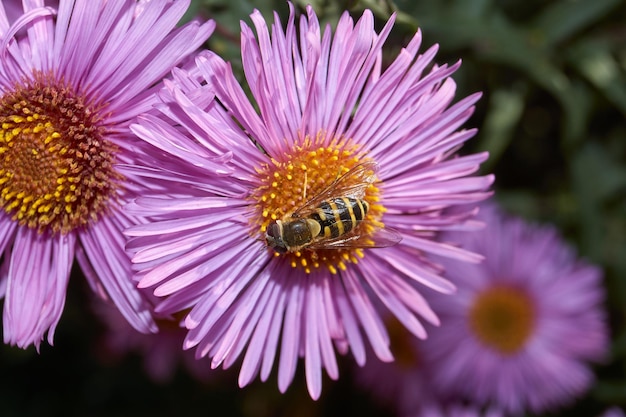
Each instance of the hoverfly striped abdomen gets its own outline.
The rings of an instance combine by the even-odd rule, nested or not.
[[[349,197],[337,197],[323,201],[316,209],[310,218],[318,222],[321,228],[319,237],[328,238],[337,238],[349,232],[357,226],[365,217],[369,208],[368,204],[365,200]]]

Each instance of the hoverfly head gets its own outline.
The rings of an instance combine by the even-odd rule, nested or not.
[[[266,239],[267,246],[271,248],[278,253],[282,254],[288,252],[288,249],[283,239],[282,235],[283,231],[282,222],[279,220],[269,224],[267,228],[265,237]]]

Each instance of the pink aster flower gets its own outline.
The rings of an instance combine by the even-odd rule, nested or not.
[[[48,5],[42,0],[24,1],[23,12],[16,17],[14,1],[8,14],[0,3],[0,205],[2,209],[0,216],[0,291],[5,298],[3,318],[4,342],[24,347],[34,344],[38,349],[46,331],[50,345],[63,309],[70,270],[75,257],[94,290],[112,300],[133,327],[145,332],[156,330],[147,304],[136,290],[128,257],[125,253],[122,229],[144,220],[118,211],[119,207],[136,186],[134,177],[121,175],[116,165],[131,162],[138,142],[128,129],[129,122],[139,114],[152,109],[159,80],[204,42],[212,32],[212,23],[201,25],[195,23],[177,29],[176,25],[188,6],[188,1],[159,1],[142,2],[110,0],[61,0]]]
[[[330,27],[322,32],[316,16],[310,6],[296,25],[293,7],[285,30],[276,15],[271,35],[259,11],[251,15],[258,35],[242,23],[242,56],[244,72],[255,103],[247,98],[228,64],[211,53],[197,59],[200,83],[192,73],[177,72],[162,95],[161,117],[145,116],[133,128],[137,135],[154,146],[141,163],[126,169],[152,183],[156,193],[138,198],[127,210],[152,217],[152,223],[130,228],[128,249],[133,252],[141,287],[154,289],[156,296],[166,297],[157,308],[160,313],[173,313],[187,309],[185,348],[196,348],[197,357],[210,357],[213,366],[229,367],[243,354],[239,383],[243,387],[258,375],[265,381],[278,361],[278,389],[285,391],[294,377],[299,357],[303,357],[307,383],[311,397],[320,397],[323,368],[333,380],[339,376],[336,354],[351,351],[359,365],[365,363],[365,345],[370,344],[375,355],[383,361],[392,361],[386,329],[371,301],[374,296],[406,327],[421,339],[427,335],[420,320],[438,322],[418,290],[422,284],[447,294],[455,288],[427,258],[433,252],[464,263],[481,257],[432,239],[439,230],[473,228],[472,209],[448,215],[447,208],[488,198],[492,176],[472,176],[488,155],[454,156],[459,147],[476,132],[458,129],[471,116],[478,93],[453,104],[455,85],[450,76],[460,65],[431,66],[437,47],[418,54],[421,38],[419,32],[386,69],[382,69],[381,50],[393,24],[393,18],[376,34],[372,12],[366,11],[356,24],[347,13],[342,16],[333,35]],[[304,219],[309,236],[294,231],[297,218]]]
[[[495,206],[486,205],[479,216],[487,225],[484,230],[472,234],[446,233],[444,237],[461,243],[463,248],[485,255],[485,261],[480,264],[461,265],[443,260],[447,276],[457,284],[458,289],[455,297],[442,297],[436,294],[429,300],[442,323],[420,346],[425,359],[433,369],[431,373],[433,386],[444,395],[463,397],[480,404],[493,404],[516,416],[526,410],[539,413],[570,403],[589,388],[595,377],[590,363],[602,360],[607,353],[608,343],[606,316],[603,306],[604,294],[601,270],[578,258],[552,227],[530,225],[519,219],[504,215]]]

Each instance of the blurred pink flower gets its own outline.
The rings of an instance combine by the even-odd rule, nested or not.
[[[419,412],[404,415],[404,417],[507,417],[507,414],[495,409],[490,409],[483,412],[479,407],[464,405],[450,405],[446,406],[428,405],[421,408]]]
[[[441,319],[441,326],[429,332],[429,338],[420,345],[420,351],[431,367],[432,385],[441,395],[467,399],[474,403],[493,405],[515,415],[528,411],[536,413],[554,409],[572,402],[593,384],[594,374],[591,363],[603,360],[608,352],[609,335],[606,314],[603,304],[605,296],[601,270],[576,256],[553,227],[531,225],[518,218],[505,215],[494,204],[482,207],[479,216],[487,225],[485,229],[473,234],[445,233],[441,239],[459,242],[463,248],[485,255],[485,261],[480,264],[461,265],[442,259],[448,277],[458,285],[455,296],[445,297],[435,294],[430,299],[433,309]]]
[[[194,52],[212,34],[213,23],[176,26],[188,7],[189,1],[154,0],[143,5],[142,13],[136,13],[134,2],[115,0],[67,0],[55,1],[34,0],[23,2],[23,10],[17,9],[18,2],[0,2],[0,208],[0,295],[4,296],[3,329],[5,342],[23,347],[33,344],[38,348],[46,333],[50,345],[61,316],[71,267],[76,258],[93,289],[103,297],[110,298],[127,320],[137,329],[144,332],[155,331],[156,327],[150,315],[150,307],[135,288],[122,229],[145,220],[119,211],[120,204],[132,194],[138,177],[120,174],[116,164],[132,162],[134,149],[141,144],[129,131],[129,123],[139,114],[152,109],[161,78]]]

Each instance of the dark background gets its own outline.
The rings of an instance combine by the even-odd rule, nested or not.
[[[364,8],[372,8],[382,25],[393,9],[398,11],[397,23],[384,51],[391,60],[419,27],[424,35],[423,49],[439,42],[438,63],[452,63],[461,58],[464,64],[454,77],[459,86],[458,98],[479,90],[485,92],[467,126],[481,129],[462,152],[490,151],[491,157],[482,170],[496,174],[496,199],[512,212],[530,220],[555,224],[581,255],[604,268],[612,338],[611,359],[606,365],[595,368],[598,381],[589,393],[572,406],[549,416],[592,416],[612,405],[626,406],[626,116],[626,2],[618,0],[538,0],[396,1],[313,1],[320,20],[334,24],[346,8],[358,18]],[[325,380],[321,399],[315,402],[308,397],[301,369],[286,395],[278,392],[275,372],[267,383],[256,382],[243,390],[237,387],[237,372],[220,370],[206,382],[199,381],[180,367],[167,382],[155,382],[146,374],[141,352],[131,352],[125,356],[110,355],[103,341],[104,324],[94,312],[93,299],[79,270],[73,272],[66,307],[57,331],[54,348],[43,343],[41,353],[0,345],[0,417],[59,416],[383,416],[391,413],[375,404],[351,382],[351,357],[343,358],[340,381]],[[286,3],[278,0],[195,0],[189,15],[217,19],[218,27],[208,46],[239,68],[239,19],[250,23],[248,16],[255,7],[271,20],[271,10],[278,10],[286,22]],[[306,2],[296,1],[299,11]]]

